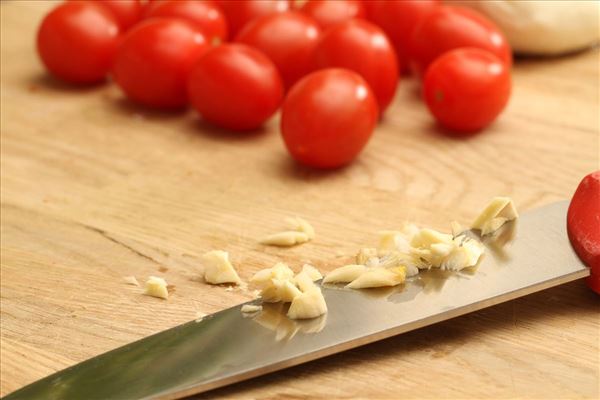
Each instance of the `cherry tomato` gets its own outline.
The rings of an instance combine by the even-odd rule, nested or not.
[[[408,47],[412,31],[420,20],[432,11],[439,6],[439,0],[372,0],[364,2],[370,20],[383,29],[394,45],[402,70],[408,70],[409,52]]]
[[[312,17],[324,30],[341,22],[354,18],[361,18],[365,17],[365,10],[361,1],[357,0],[309,0],[301,7],[301,11]]]
[[[212,49],[199,59],[192,71],[189,78],[188,87],[191,103],[205,120],[215,125],[233,130],[251,130],[259,127],[276,112],[283,98],[283,84],[276,67],[263,53],[251,47],[241,44],[225,44]]]
[[[509,99],[511,90],[511,81],[509,67],[495,55],[488,51],[476,48],[460,48],[447,52],[434,61],[428,69],[424,79],[423,94],[424,99],[430,111],[441,124],[455,133],[473,133],[489,125],[500,113],[505,107]]]
[[[461,47],[475,47],[490,51],[494,54],[509,67],[512,63],[511,49],[504,35],[491,21],[476,11],[462,7],[440,6],[432,11],[419,22],[413,31],[409,43],[409,50],[414,69],[421,77],[431,62],[447,51]]]
[[[212,43],[215,38],[224,42],[227,38],[227,23],[224,15],[220,8],[212,1],[204,0],[165,0],[167,1],[155,2],[152,6],[148,8],[145,14],[145,18],[156,17],[175,17],[184,18],[201,30]]]
[[[378,117],[378,108],[376,99],[366,81],[357,73],[344,69],[332,68],[311,73],[302,79],[292,87],[283,104],[281,118],[281,132],[286,146],[292,157],[302,164],[319,168],[335,168],[348,164],[359,154],[368,141],[376,125]]]
[[[291,9],[290,0],[222,0],[218,2],[226,16],[229,28],[230,37],[236,37],[238,32],[249,22],[254,19],[271,14],[285,12]]]
[[[323,34],[314,52],[313,57],[315,69],[334,67],[350,69],[360,74],[369,84],[378,101],[381,114],[387,108],[394,96],[398,84],[399,74],[397,60],[393,47],[384,33],[380,28],[365,20],[356,19],[341,23],[331,28]]]
[[[210,46],[204,35],[196,28],[184,20],[167,18],[150,19],[139,24],[126,34],[117,52],[113,69],[113,75],[116,82],[131,100],[150,107],[163,108],[176,108],[184,106],[187,102],[186,85],[187,78],[192,65]]]
[[[299,12],[289,11],[291,12],[279,13],[259,18],[248,24],[239,34],[236,41],[259,49],[271,59],[277,67],[287,88],[291,87],[295,82],[310,71],[312,54],[320,34],[320,29],[317,23],[309,17]]]
[[[60,79],[70,83],[79,84],[86,84],[98,82],[105,78],[111,66],[118,43],[120,30],[116,18],[105,8],[91,2],[78,1],[63,3],[50,12],[43,20],[37,35],[37,50],[42,61],[51,74]]]
[[[114,14],[122,30],[126,31],[141,20],[144,8],[140,0],[97,0],[97,3],[106,7]]]
[[[581,181],[576,190],[569,206],[567,217],[567,229],[570,241],[574,249],[583,262],[591,269],[591,274],[587,279],[588,286],[600,295],[600,170],[588,175]]]

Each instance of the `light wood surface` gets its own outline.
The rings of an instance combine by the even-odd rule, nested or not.
[[[319,173],[291,163],[277,132],[277,118],[255,135],[234,135],[203,125],[193,112],[167,113],[150,112],[127,103],[113,84],[84,89],[69,88],[46,77],[33,48],[35,29],[50,4],[39,1],[14,1],[1,4],[1,396],[67,366],[140,338],[193,319],[197,312],[211,313],[249,299],[251,294],[203,284],[199,256],[211,248],[228,250],[243,279],[281,259],[296,268],[309,259],[324,272],[338,265],[359,246],[374,243],[377,230],[397,227],[405,219],[443,229],[452,218],[468,223],[480,207],[493,195],[510,195],[522,211],[570,196],[581,178],[599,166],[599,52],[595,51],[558,59],[518,61],[514,69],[514,94],[504,116],[483,134],[468,140],[453,140],[440,135],[417,95],[418,87],[411,79],[403,79],[396,101],[358,161],[343,170]],[[404,335],[207,394],[203,398],[513,398],[599,398],[599,299],[580,282],[575,282]],[[314,224],[318,236],[313,242],[290,249],[268,248],[257,244],[257,238],[281,228],[283,216],[301,215]],[[151,274],[165,277],[176,289],[168,301],[143,296],[140,289],[126,284],[121,277],[132,274],[142,281]]]

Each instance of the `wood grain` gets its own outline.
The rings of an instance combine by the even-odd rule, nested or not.
[[[37,59],[33,40],[38,22],[52,3],[37,1],[1,2],[1,327],[0,396],[50,373],[126,343],[195,318],[196,312],[212,313],[248,299],[250,294],[202,284],[199,254],[217,248],[229,251],[244,280],[257,270],[283,259],[296,269],[308,259],[325,272],[343,262],[342,254],[352,254],[358,246],[373,243],[376,231],[397,226],[405,219],[443,229],[452,218],[467,222],[492,195],[511,195],[521,211],[570,196],[582,176],[599,167],[599,54],[597,50],[554,60],[519,60],[514,67],[514,93],[506,113],[486,132],[469,140],[454,140],[441,135],[418,98],[418,85],[410,78],[403,80],[396,99],[361,158],[347,169],[321,173],[292,164],[277,133],[277,117],[258,133],[234,135],[203,124],[193,112],[167,113],[152,112],[129,104],[113,85],[73,89],[48,78]],[[580,282],[573,283],[318,361],[206,394],[203,398],[514,398],[599,398],[599,299]],[[255,239],[280,228],[284,215],[302,215],[317,227],[317,240],[292,249],[265,248]],[[149,275],[163,275],[176,289],[168,302],[140,295],[141,289],[126,284],[121,277],[134,274],[141,282]]]

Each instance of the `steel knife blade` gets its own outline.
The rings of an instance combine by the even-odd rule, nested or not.
[[[386,289],[351,290],[338,286],[323,286],[323,292],[329,309],[328,313],[314,320],[294,321],[286,318],[284,305],[265,304],[262,312],[250,317],[243,316],[239,305],[173,328],[116,349],[53,374],[5,396],[6,400],[29,399],[172,399],[202,392],[323,357],[487,307],[554,286],[588,276],[589,271],[572,250],[566,232],[566,215],[568,204],[565,200],[526,213],[521,217],[515,239],[503,254],[488,252],[476,270],[456,273],[433,270],[422,272],[402,286]]]

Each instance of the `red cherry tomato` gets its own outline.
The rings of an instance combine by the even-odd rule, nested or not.
[[[324,30],[341,22],[354,18],[361,18],[365,17],[365,10],[361,1],[357,0],[309,0],[301,7],[301,11],[312,17]]]
[[[589,287],[593,289],[596,293],[600,294],[600,170],[588,175],[581,181],[573,196],[568,210],[567,219],[567,229],[570,241],[577,254],[586,265],[591,268],[591,274],[587,280]]]
[[[38,31],[37,40],[37,47],[39,55],[49,72],[58,78],[70,83],[79,84],[86,84],[98,82],[105,78],[112,63],[119,39],[119,26],[115,17],[105,8],[91,2],[78,1],[63,3],[50,12],[44,19]]]
[[[381,27],[390,39],[394,46],[401,66],[403,71],[408,70],[409,52],[409,42],[412,32],[420,20],[440,5],[439,0],[372,0],[364,2],[365,7],[367,8],[368,18],[377,25]]]
[[[210,46],[205,37],[199,30],[187,22],[179,19],[162,18],[148,20],[141,23],[126,34],[117,52],[113,69],[113,75],[116,82],[130,99],[143,105],[159,108],[176,108],[184,106],[187,102],[186,85],[187,78],[192,65]]]
[[[199,59],[192,71],[189,78],[188,87],[191,103],[205,120],[215,125],[233,130],[251,130],[259,127],[276,112],[283,98],[283,85],[276,67],[263,53],[251,47],[241,44],[225,44],[212,49]]]
[[[248,24],[239,34],[236,41],[259,49],[273,61],[277,67],[287,88],[291,87],[295,82],[310,71],[312,54],[320,34],[320,29],[317,23],[309,17],[299,12],[289,11],[291,12],[279,13],[259,18]]]
[[[229,28],[230,37],[236,37],[238,32],[249,22],[254,19],[271,14],[285,12],[291,9],[290,0],[222,0],[218,2],[226,16]]]
[[[461,48],[447,52],[434,61],[428,69],[424,79],[423,94],[424,99],[429,109],[435,117],[442,125],[455,133],[473,133],[489,125],[500,113],[505,107],[510,96],[511,88],[511,81],[509,67],[495,55],[485,50],[474,48]]]
[[[354,72],[345,69],[331,68],[309,74],[292,87],[283,104],[281,118],[281,132],[286,146],[292,157],[302,164],[319,168],[335,168],[348,164],[357,156],[367,143],[376,125],[378,117],[378,108],[376,99],[365,80]]]
[[[144,8],[140,0],[97,0],[97,3],[107,7],[116,17],[122,30],[126,31],[141,20]]]
[[[509,67],[512,63],[511,49],[503,33],[488,19],[476,11],[467,8],[448,6],[441,6],[436,8],[421,20],[412,32],[409,44],[410,54],[414,68],[421,77],[431,62],[447,51],[461,47],[475,47],[490,51]]]
[[[315,49],[313,57],[315,69],[335,67],[350,69],[360,74],[369,84],[378,101],[381,114],[387,108],[394,96],[397,87],[399,75],[397,60],[393,47],[386,36],[380,28],[365,20],[356,19],[341,23],[331,28],[323,34]]]
[[[158,17],[176,17],[185,19],[200,29],[211,42],[216,38],[221,41],[227,40],[227,23],[224,15],[220,8],[212,1],[204,0],[165,0],[167,1],[155,2],[152,6],[148,8],[145,14],[145,18]]]

